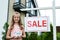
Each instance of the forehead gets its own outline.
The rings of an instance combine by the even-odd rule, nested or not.
[[[15,11],[14,16],[20,16],[20,13],[16,12]]]

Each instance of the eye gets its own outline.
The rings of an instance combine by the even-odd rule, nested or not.
[[[18,16],[17,18],[19,18]]]
[[[15,16],[14,18],[16,18]]]

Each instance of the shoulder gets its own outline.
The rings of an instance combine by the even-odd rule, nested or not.
[[[24,25],[21,25],[21,28],[24,29]]]
[[[24,28],[24,25],[22,25],[20,26]]]
[[[9,25],[8,29],[10,29],[12,27]]]
[[[22,28],[24,28],[24,25],[21,25]]]

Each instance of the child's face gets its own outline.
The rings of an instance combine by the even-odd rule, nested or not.
[[[20,15],[19,14],[15,14],[14,17],[14,22],[17,23],[18,23],[20,19]]]

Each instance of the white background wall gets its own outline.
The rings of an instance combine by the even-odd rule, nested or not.
[[[3,27],[6,21],[7,21],[7,17],[8,7],[8,0],[0,0],[0,40],[2,40],[1,36],[2,38],[2,35]]]

